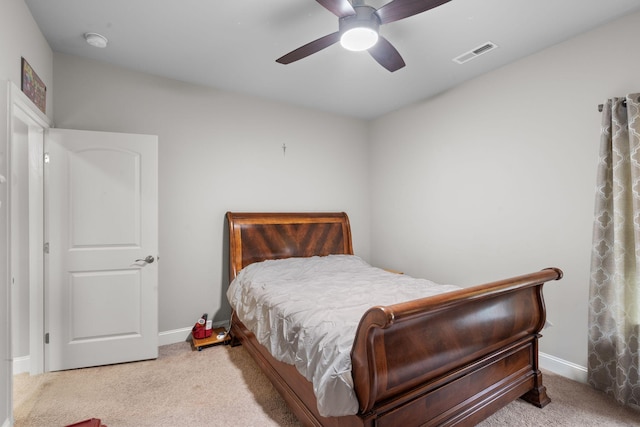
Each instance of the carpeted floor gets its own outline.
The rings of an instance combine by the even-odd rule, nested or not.
[[[300,426],[279,395],[242,347],[219,346],[193,351],[189,343],[180,343],[160,347],[160,357],[156,360],[43,374],[31,377],[27,373],[14,376],[14,415],[16,427],[60,427],[90,418],[98,418],[109,427],[182,426]],[[496,426],[640,426],[640,413],[618,405],[607,397],[587,386],[550,373],[545,373],[543,379],[553,402],[541,410],[521,401],[515,401],[481,423],[481,427]]]

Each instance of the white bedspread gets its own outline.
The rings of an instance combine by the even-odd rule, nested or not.
[[[459,289],[450,285],[439,285],[423,279],[415,279],[405,275],[391,273],[371,266],[357,256],[347,255],[332,255],[325,257],[297,258],[266,261],[252,264],[242,269],[227,291],[227,296],[238,317],[277,360],[296,366],[297,370],[313,384],[320,414],[324,416],[338,416],[357,414],[358,402],[353,389],[350,353],[358,324],[365,311],[376,305],[388,305]]]

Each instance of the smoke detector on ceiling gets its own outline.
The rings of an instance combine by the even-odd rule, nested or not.
[[[498,46],[494,43],[489,41],[485,43],[465,53],[464,53],[453,59],[454,62],[461,64],[465,63],[469,61],[478,57],[479,56],[497,48]]]
[[[100,48],[105,48],[107,45],[108,41],[106,37],[105,37],[100,34],[94,33],[85,33],[84,37],[87,43],[92,46]]]

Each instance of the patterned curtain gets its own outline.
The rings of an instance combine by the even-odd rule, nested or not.
[[[639,346],[640,312],[640,94],[631,94],[624,98],[614,98],[607,101],[602,110],[602,121],[599,162],[598,166],[592,253],[589,307],[588,380],[592,386],[614,397],[619,403],[640,409],[640,350]]]

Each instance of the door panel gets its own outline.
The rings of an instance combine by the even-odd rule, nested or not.
[[[49,243],[47,295],[49,343],[47,347],[48,370],[59,370],[156,358],[158,333],[157,316],[157,263],[141,261],[149,255],[157,257],[157,137],[151,136],[51,129],[45,143],[50,162],[46,165],[46,202],[48,215],[47,234]]]
[[[141,243],[140,188],[140,153],[93,148],[76,152],[71,159],[70,170],[70,191],[73,196],[71,203],[71,231],[73,249],[118,246],[138,247]],[[103,228],[100,224],[114,224]]]
[[[119,336],[138,337],[142,331],[140,315],[142,284],[140,271],[122,270],[70,273],[70,299],[71,303],[70,312],[73,316],[71,323],[73,328],[71,338],[72,342],[77,343],[83,340],[94,340],[98,338]],[[119,314],[116,318],[112,316],[112,307],[119,307]],[[88,323],[85,319],[92,319]]]

